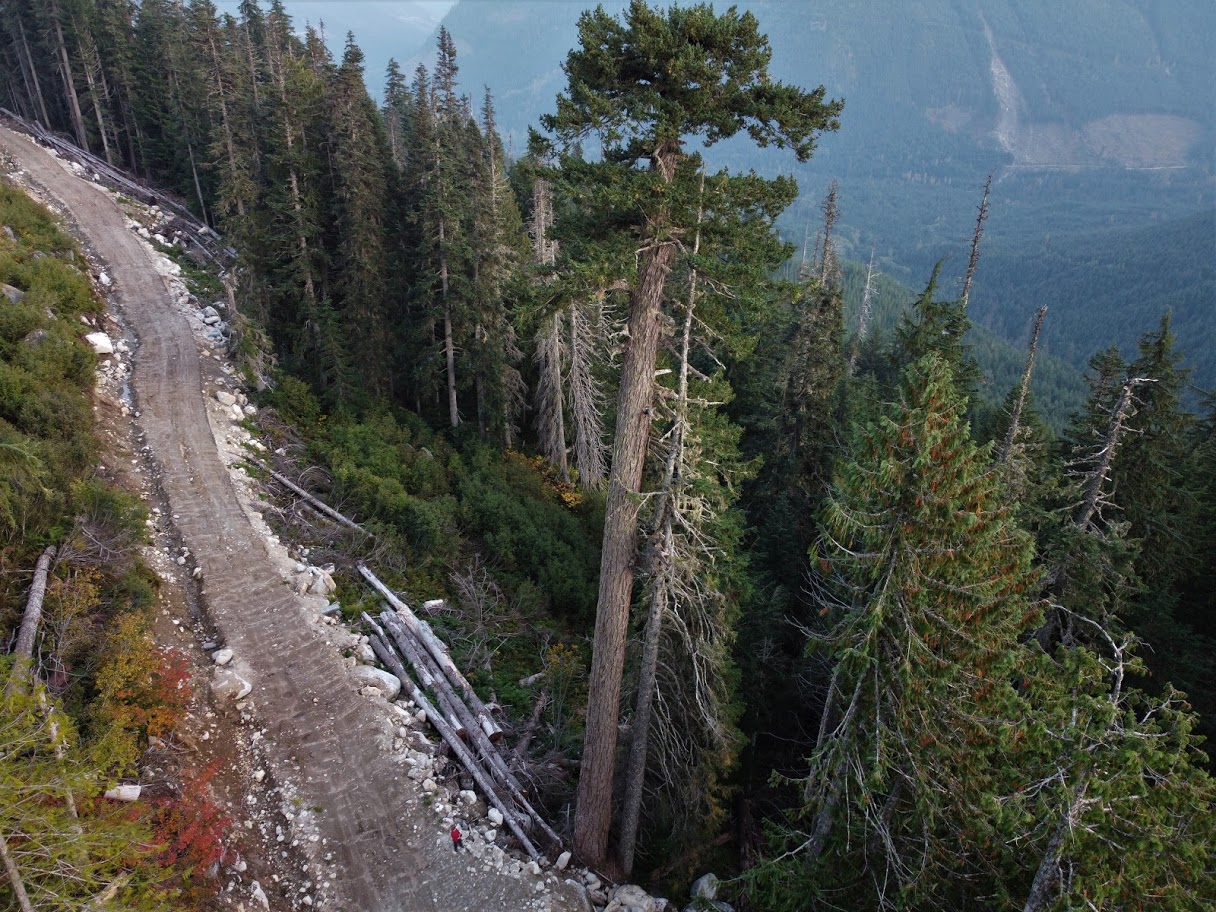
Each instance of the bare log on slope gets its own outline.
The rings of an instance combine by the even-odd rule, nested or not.
[[[363,613],[364,620],[380,635],[387,645],[396,644],[398,650],[413,668],[423,688],[435,693],[440,708],[449,724],[464,741],[469,739],[469,729],[457,707],[457,701],[450,689],[445,687],[438,674],[421,660],[419,652],[409,640],[408,635],[402,636],[403,629],[393,623],[394,617],[387,612],[380,618],[385,621],[386,632],[367,614]]]
[[[490,775],[499,783],[527,819],[531,821],[554,845],[560,845],[560,839],[529,802],[521,785],[494,744],[477,724],[472,712],[453,690],[450,684],[439,672],[432,659],[413,637],[400,616],[389,610],[380,615],[389,636],[384,638],[386,645],[395,644],[416,671],[424,686],[435,692],[445,713],[454,714],[463,730],[460,734],[470,738]],[[382,629],[364,613],[364,618],[375,631]]]
[[[361,526],[329,506],[313,495],[281,474],[273,470],[265,463],[254,457],[246,455],[244,459],[266,472],[275,480],[303,499],[309,504],[326,516],[343,525],[369,537],[376,537]]]
[[[490,774],[505,790],[527,818],[555,845],[560,845],[560,839],[528,801],[522,786],[495,746],[477,725],[471,711],[451,689],[450,684],[439,675],[430,658],[411,638],[410,633],[399,616],[391,612],[380,615],[393,641],[419,673],[420,677],[427,676],[434,682],[434,687],[442,702],[454,708]]]
[[[482,729],[493,743],[500,741],[503,736],[502,730],[493,719],[492,715],[451,659],[446,647],[435,635],[428,624],[417,617],[408,606],[367,568],[365,564],[359,563],[358,570],[370,584],[380,592],[395,609],[408,630],[425,648],[454,687],[462,696],[475,715]]]
[[[221,263],[235,258],[235,249],[224,247],[219,236],[173,196],[139,183],[127,174],[80,147],[59,137],[40,124],[27,120],[7,109],[0,107],[0,113],[16,126],[46,145],[50,146],[62,157],[89,168],[108,185],[142,202],[168,210],[181,220],[183,229],[181,233],[196,246],[207,261]]]
[[[34,643],[42,615],[42,609],[51,562],[57,553],[56,546],[48,546],[41,555],[36,564],[32,583],[14,651],[15,660],[7,689],[10,694],[19,682],[23,682],[28,675],[32,659]]]
[[[389,645],[383,637],[384,631],[368,618],[373,630],[369,640],[373,650],[398,678],[411,699],[423,710],[432,725],[472,776],[487,798],[502,814],[504,821],[530,857],[535,860],[539,857],[539,853],[519,824],[514,813],[509,809],[498,795],[488,777],[470,753],[464,743],[409,676]]]

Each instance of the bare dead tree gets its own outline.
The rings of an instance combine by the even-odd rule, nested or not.
[[[819,275],[820,286],[825,289],[830,285],[839,282],[840,274],[838,260],[832,238],[832,234],[839,217],[838,206],[838,182],[834,179],[831,183],[826,197],[820,207],[823,212],[822,247]]]
[[[451,574],[451,581],[461,606],[462,638],[466,643],[466,665],[492,671],[493,658],[507,642],[519,635],[520,618],[507,602],[504,593],[479,556],[475,555],[471,562],[460,570]]]
[[[997,464],[1004,467],[1008,466],[1011,454],[1021,429],[1021,418],[1029,393],[1034,362],[1041,331],[1047,310],[1047,305],[1043,304],[1037,312],[1025,366],[1019,387],[1018,395],[1010,416],[1010,423],[998,453]]]
[[[989,207],[989,197],[992,177],[989,173],[985,183],[981,203],[979,208],[971,245],[967,270],[962,293],[962,302],[965,310],[969,302],[969,296],[979,259],[980,241],[982,236],[984,223],[988,215]]]
[[[873,287],[875,251],[872,247],[859,315],[858,327],[850,357],[848,370],[850,376],[854,375],[860,355],[861,346],[867,334],[872,309],[874,293]]]
[[[1069,465],[1067,475],[1079,482],[1080,500],[1070,506],[1071,514],[1070,526],[1082,534],[1102,534],[1097,524],[1105,507],[1110,505],[1111,491],[1107,485],[1111,469],[1121,438],[1127,430],[1127,422],[1134,414],[1134,391],[1137,386],[1156,381],[1151,378],[1137,377],[1124,380],[1119,396],[1111,410],[1108,426],[1096,445]],[[1045,612],[1043,623],[1033,634],[1045,651],[1049,651],[1053,639],[1059,631],[1067,642],[1072,640],[1072,629],[1064,624],[1075,615],[1052,603]],[[1072,568],[1066,563],[1056,569],[1047,579],[1053,602],[1061,602]]]
[[[689,385],[694,347],[713,353],[695,334],[700,277],[694,267],[689,273],[687,301],[679,339],[677,387],[661,396],[660,410],[668,418],[668,430],[654,442],[663,467],[648,544],[650,602],[645,630],[623,812],[620,845],[624,872],[632,870],[648,767],[663,791],[674,798],[668,804],[691,819],[708,798],[696,773],[709,752],[726,752],[731,742],[726,710],[727,698],[722,675],[732,641],[723,593],[710,582],[719,552],[709,529],[723,507],[698,489],[707,474],[717,470],[705,453],[694,419],[694,411],[719,405],[691,395]],[[691,252],[695,258],[700,251],[703,203]]]
[[[1100,516],[1102,507],[1107,504],[1110,492],[1106,486],[1115,455],[1127,422],[1134,414],[1134,391],[1137,386],[1157,381],[1151,378],[1140,377],[1127,379],[1123,384],[1120,395],[1111,413],[1111,419],[1106,433],[1093,451],[1085,455],[1077,464],[1085,467],[1082,477],[1083,496],[1073,515],[1073,524],[1077,529],[1085,531],[1090,529],[1096,516]]]
[[[569,310],[570,332],[570,390],[574,431],[574,455],[581,483],[588,488],[600,488],[607,478],[607,448],[604,438],[604,416],[605,398],[602,386],[594,372],[595,354],[603,349],[606,336],[605,290],[601,289],[587,301],[575,305]]]
[[[537,335],[535,360],[538,370],[536,397],[537,431],[541,453],[558,471],[562,480],[569,483],[570,476],[566,437],[564,391],[562,376],[562,366],[565,349],[563,334],[564,314],[559,311],[546,320],[542,329]]]

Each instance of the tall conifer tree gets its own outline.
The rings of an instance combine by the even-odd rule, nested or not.
[[[649,438],[661,309],[667,277],[676,254],[679,236],[691,225],[699,161],[683,145],[690,136],[709,144],[744,130],[760,145],[792,146],[801,161],[809,157],[817,131],[834,128],[840,104],[824,102],[825,89],[809,93],[770,80],[767,70],[770,52],[753,16],[732,10],[720,16],[704,5],[661,12],[635,0],[620,21],[599,9],[579,18],[580,45],[567,59],[568,90],[557,98],[557,113],[542,120],[569,151],[594,129],[602,140],[602,162],[592,170],[597,204],[616,209],[630,198],[640,258],[630,293],[627,346],[622,364],[604,536],[586,738],[577,805],[575,849],[588,864],[602,864],[608,853],[621,681],[637,536],[637,501]]]

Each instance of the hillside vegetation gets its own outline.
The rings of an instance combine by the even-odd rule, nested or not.
[[[708,867],[730,875],[730,897],[767,912],[801,912],[809,907],[1043,910],[1201,907],[1212,893],[1213,785],[1200,739],[1215,730],[1216,420],[1211,400],[1185,407],[1191,378],[1169,317],[1148,319],[1127,351],[1089,349],[1081,391],[1042,341],[1027,352],[1027,309],[1010,318],[1020,351],[996,348],[971,322],[987,291],[955,274],[999,251],[999,232],[972,227],[983,173],[1006,153],[977,137],[899,118],[859,127],[855,163],[870,157],[925,207],[911,215],[889,194],[881,204],[896,232],[877,250],[881,278],[863,334],[857,266],[870,250],[845,180],[816,202],[805,254],[781,238],[779,220],[813,211],[788,173],[823,157],[852,130],[849,112],[817,78],[781,81],[791,63],[748,12],[633,4],[584,14],[541,136],[509,158],[493,93],[469,100],[457,38],[441,29],[434,57],[408,74],[391,64],[380,105],[367,94],[362,52],[353,34],[336,60],[314,28],[298,32],[279,4],[218,18],[208,1],[143,0],[133,21],[85,0],[70,8],[27,3],[6,21],[5,85],[23,111],[187,198],[239,252],[229,275],[245,327],[235,340],[280,463],[374,528],[376,564],[412,601],[448,597],[430,609],[481,688],[510,709],[519,765],[580,859],[618,879],[651,880],[671,895]],[[965,46],[985,73],[987,36],[965,6],[932,6],[944,53]],[[956,258],[939,268],[914,262],[901,289],[894,244],[933,250],[945,236]],[[899,178],[919,145],[956,170],[953,185]],[[80,67],[56,83],[53,62],[66,56],[105,71],[109,95]],[[352,573],[338,591],[350,615],[375,601]],[[310,543],[349,569],[338,539],[314,528]],[[863,10],[857,21],[894,36],[904,22]],[[762,174],[721,165],[762,157],[783,161]],[[932,70],[890,53],[908,79],[931,79]],[[1005,67],[1025,80],[994,20]],[[950,97],[966,105],[980,86],[963,83]],[[17,54],[22,27],[40,53]],[[858,108],[882,95],[856,84]],[[1035,29],[1064,30],[1047,11]]]

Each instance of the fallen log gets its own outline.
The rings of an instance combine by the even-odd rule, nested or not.
[[[464,733],[470,737],[489,773],[506,791],[528,820],[535,824],[554,845],[560,846],[560,839],[529,802],[520,783],[488,736],[478,728],[470,710],[452,690],[448,681],[444,680],[426,654],[411,637],[410,632],[398,614],[386,610],[380,617],[390,637],[384,639],[386,645],[395,644],[417,672],[424,685],[435,691],[445,712],[454,711],[464,727]],[[376,622],[364,613],[364,618],[374,630],[381,631]]]
[[[451,726],[463,740],[469,739],[469,727],[458,710],[457,701],[454,695],[433,669],[425,664],[404,629],[390,620],[393,616],[386,612],[382,617],[387,628],[387,635],[365,611],[362,618],[377,631],[388,645],[396,644],[398,650],[411,665],[423,688],[434,692],[445,717]]]
[[[328,517],[347,527],[374,539],[374,535],[352,520],[332,508],[255,457],[246,454],[243,459],[266,472],[275,480],[299,496],[312,506]]]
[[[463,741],[449,725],[409,676],[384,639],[382,630],[369,635],[369,641],[373,650],[398,678],[411,699],[422,709],[430,722],[471,775],[486,797],[498,809],[505,822],[530,858],[536,860],[540,854],[520,825],[514,813],[509,809],[498,795],[488,777],[469,752]]]
[[[42,615],[42,609],[51,562],[57,553],[56,546],[48,546],[41,555],[35,565],[34,575],[14,650],[15,661],[10,673],[10,678],[7,690],[10,694],[19,683],[23,683],[30,673],[34,643]]]
[[[441,674],[430,656],[411,637],[410,633],[397,614],[387,610],[381,617],[394,642],[419,673],[432,680],[432,687],[445,703],[454,709],[468,736],[473,742],[493,775],[508,789],[522,797],[522,786],[506,766],[495,746],[481,728],[468,707],[451,688],[450,684]]]
[[[359,563],[358,569],[365,579],[387,599],[412,635],[423,645],[455,688],[459,691],[477,719],[482,729],[493,743],[500,741],[503,736],[502,730],[493,719],[491,712],[480,699],[466,679],[452,661],[446,647],[434,634],[426,623],[418,618],[408,606],[367,568],[365,564]]]

